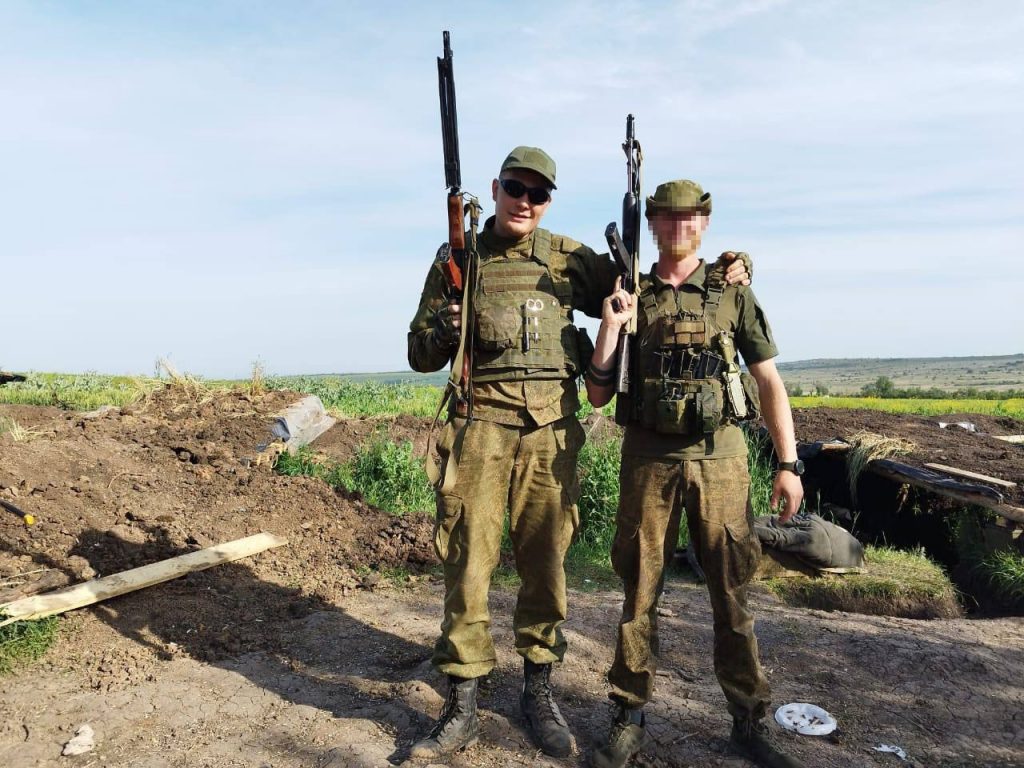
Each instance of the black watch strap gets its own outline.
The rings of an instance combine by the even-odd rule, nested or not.
[[[804,464],[802,460],[798,459],[790,462],[779,462],[778,467],[780,471],[784,470],[792,472],[798,476],[803,476],[805,469]]]

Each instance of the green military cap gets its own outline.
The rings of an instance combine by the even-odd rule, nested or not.
[[[524,169],[533,171],[544,177],[550,184],[552,189],[556,189],[555,182],[555,175],[556,167],[555,162],[546,152],[539,148],[526,146],[518,146],[510,152],[501,165],[501,171],[512,169]]]
[[[646,214],[649,218],[653,213],[665,211],[699,211],[705,215],[710,215],[712,208],[711,194],[703,191],[701,186],[692,180],[676,180],[660,184],[653,195],[646,198]]]

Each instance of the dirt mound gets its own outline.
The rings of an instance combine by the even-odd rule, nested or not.
[[[419,456],[423,455],[426,449],[427,438],[432,420],[403,414],[393,417],[367,417],[340,421],[316,440],[314,446],[316,451],[338,462],[346,462],[353,457],[360,446],[374,439],[384,439],[395,443],[410,442],[413,447],[413,454]],[[435,442],[440,427],[435,432],[434,438]]]
[[[273,414],[302,396],[285,391],[254,397],[238,392],[205,393],[198,397],[180,388],[168,387],[139,404],[92,415],[0,405],[0,414],[31,428],[30,438],[16,443],[10,434],[0,436],[0,496],[38,519],[30,528],[16,515],[0,510],[0,579],[44,567],[64,572],[70,581],[112,573],[265,530],[289,539],[286,547],[130,595],[95,610],[157,653],[186,652],[202,660],[275,647],[279,640],[277,624],[331,604],[352,590],[374,586],[377,571],[399,568],[416,573],[432,562],[432,522],[424,517],[397,518],[366,504],[359,495],[337,492],[318,480],[277,476],[259,451],[269,440]],[[98,677],[118,664],[99,661],[96,670]],[[224,615],[244,615],[247,620],[224,623]]]
[[[996,417],[973,414],[956,414],[932,417],[890,413],[866,409],[811,408],[794,410],[795,431],[798,441],[810,443],[840,438],[848,440],[857,432],[864,431],[911,440],[917,447],[911,454],[899,457],[900,462],[919,467],[927,463],[938,463],[983,474],[1016,483],[1016,488],[1001,489],[1008,504],[1024,507],[1024,447],[996,439],[992,435],[1024,434],[1024,422],[1006,417]],[[955,425],[961,422],[974,424],[976,431],[972,432]],[[940,422],[950,426],[940,429]]]

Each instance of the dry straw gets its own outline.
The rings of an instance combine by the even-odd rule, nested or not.
[[[0,434],[9,434],[11,438],[14,442],[26,442],[35,438],[40,437],[46,433],[37,429],[23,427],[15,420],[4,417],[0,417]]]
[[[857,483],[862,472],[871,462],[882,459],[886,459],[908,454],[915,450],[917,446],[913,442],[899,438],[892,438],[880,434],[864,431],[860,431],[850,438],[851,448],[847,455],[847,475],[852,502],[856,505],[857,497]]]
[[[168,360],[161,358],[158,362],[158,367],[169,379],[167,386],[162,390],[155,390],[146,400],[148,405],[153,396],[169,397],[172,401],[180,403],[172,408],[172,412],[179,412],[193,406],[201,405],[212,400],[211,388],[199,379],[187,374],[180,373]]]

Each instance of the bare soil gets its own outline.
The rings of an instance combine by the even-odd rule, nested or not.
[[[1024,435],[1024,422],[1008,417],[996,417],[978,414],[954,414],[931,417],[887,413],[868,409],[809,408],[794,410],[795,431],[799,441],[810,443],[838,438],[848,440],[860,430],[910,440],[916,447],[910,454],[898,457],[900,462],[919,467],[927,463],[936,463],[967,470],[1016,483],[1013,489],[998,488],[1008,503],[1024,507],[1024,446],[995,439],[994,435]],[[972,432],[955,425],[961,422],[973,424],[977,431]],[[940,428],[939,423],[946,423],[948,427]]]
[[[0,495],[40,520],[27,528],[17,516],[0,510],[0,581],[46,566],[77,580],[121,570],[264,530],[286,537],[289,545],[66,615],[57,643],[42,661],[4,678],[0,687],[0,766],[350,766],[361,768],[401,764],[404,751],[440,709],[443,683],[428,664],[444,591],[434,571],[429,518],[395,518],[315,479],[278,477],[258,456],[273,413],[298,396],[223,394],[197,401],[168,389],[141,405],[90,418],[51,409],[0,407],[0,413],[34,432],[27,442],[0,435]],[[762,655],[778,703],[809,700],[836,715],[841,731],[833,740],[782,734],[783,743],[810,766],[899,765],[894,756],[873,751],[880,743],[901,745],[918,766],[1024,766],[1024,621],[1017,619],[924,621],[794,609],[759,591],[753,595]],[[481,744],[445,763],[453,766],[580,765],[609,724],[604,674],[611,660],[621,597],[616,591],[571,593],[568,655],[554,679],[577,742],[577,754],[561,762],[542,758],[524,732],[517,710],[520,663],[511,649],[512,590],[495,589],[491,604],[500,664],[484,685]],[[662,607],[662,672],[649,716],[651,740],[636,764],[643,766],[746,766],[725,748],[729,722],[710,661],[711,613],[704,587],[673,579]],[[345,421],[320,441],[317,448],[342,460],[378,429],[423,446],[428,423],[405,417],[392,421]],[[81,757],[60,757],[62,745],[86,722],[95,729],[97,748]]]

